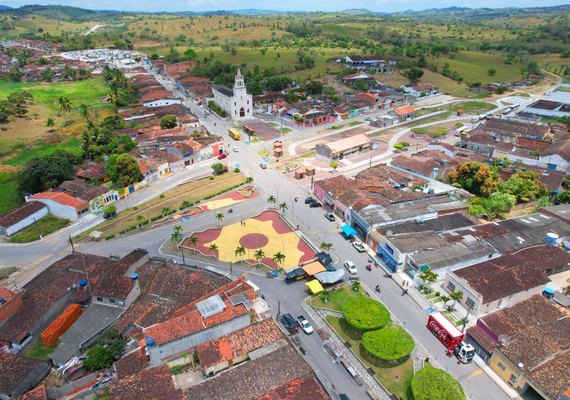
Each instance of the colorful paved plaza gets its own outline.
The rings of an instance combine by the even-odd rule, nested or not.
[[[303,240],[287,225],[282,220],[278,212],[274,211],[266,211],[257,216],[230,225],[194,233],[190,236],[198,239],[196,250],[204,255],[215,256],[222,262],[237,262],[243,260],[253,264],[258,263],[255,259],[255,252],[260,249],[264,252],[265,257],[260,262],[273,269],[277,269],[280,265],[272,259],[275,253],[282,252],[285,256],[282,267],[286,270],[308,260],[314,259],[315,254]],[[189,243],[189,236],[183,240],[181,246],[193,250],[194,246]],[[235,249],[242,245],[247,252],[243,255],[235,255]],[[209,248],[213,242],[218,248],[215,252]]]

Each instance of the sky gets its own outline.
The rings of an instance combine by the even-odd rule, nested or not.
[[[285,2],[269,2],[265,0],[127,0],[10,0],[0,0],[0,4],[12,7],[17,7],[28,4],[53,4],[100,10],[143,11],[157,12],[162,11],[202,11],[247,9],[252,8],[285,11],[336,11],[351,8],[363,8],[379,12],[389,12],[409,10],[420,10],[428,8],[443,8],[453,6],[477,8],[486,7],[492,8],[511,7],[524,7],[551,6],[568,4],[570,0],[511,0],[507,3],[503,0],[479,0],[475,2],[471,0],[368,0],[354,0],[350,1],[334,0],[289,0]]]

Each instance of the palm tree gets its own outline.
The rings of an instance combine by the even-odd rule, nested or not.
[[[220,223],[220,226],[222,226],[222,223],[224,219],[224,214],[220,212],[217,212],[215,216],[216,220]]]
[[[90,122],[90,112],[89,107],[85,104],[80,104],[78,108],[79,108],[79,111],[82,118],[88,123]]]
[[[194,253],[196,253],[196,244],[198,243],[199,239],[197,237],[193,236],[191,236],[188,240],[189,244],[193,245],[194,249]]]
[[[215,243],[211,243],[209,246],[209,249],[214,252],[214,258],[217,258],[218,250],[219,249],[217,245]]]
[[[334,246],[332,243],[328,242],[323,242],[320,244],[320,248],[323,250],[327,251],[331,250]]]
[[[171,209],[168,207],[164,207],[162,210],[162,215],[165,216],[169,215],[171,213]]]
[[[455,291],[450,294],[451,299],[454,300],[453,304],[451,305],[450,309],[452,312],[455,308],[456,302],[462,299],[463,297],[463,292],[459,290],[457,291]]]
[[[59,108],[59,114],[63,114],[70,113],[72,108],[71,104],[71,100],[67,97],[63,96],[60,96],[58,100]]]
[[[267,198],[267,203],[271,204],[275,204],[277,200],[276,200],[275,196],[271,195]]]
[[[272,260],[276,262],[282,266],[283,263],[286,257],[282,252],[278,252],[273,255]]]
[[[354,280],[351,285],[352,285],[352,290],[357,291],[359,290],[360,286],[360,282],[358,280]]]
[[[444,309],[446,308],[446,304],[451,300],[452,300],[452,298],[446,295],[441,295],[440,298],[441,301],[443,301],[443,305]]]
[[[241,258],[246,253],[246,249],[242,246],[241,245],[235,248],[234,254],[239,257],[240,257],[240,262],[243,261]]]
[[[278,207],[279,207],[279,209],[283,214],[287,211],[288,207],[286,203],[287,202],[282,202],[284,203],[280,203]]]
[[[50,132],[54,130],[55,124],[55,122],[53,118],[49,117],[48,118],[46,122],[46,126]]]
[[[138,215],[136,219],[137,221],[138,226],[139,228],[142,227],[144,221],[146,221],[145,217],[142,215]]]
[[[427,283],[432,283],[436,281],[438,277],[438,274],[428,269],[428,270],[423,271],[419,274],[419,278],[423,281],[424,285]]]
[[[322,301],[325,303],[327,303],[329,300],[330,291],[326,290],[323,290],[322,293]]]
[[[182,239],[182,230],[183,230],[182,226],[178,225],[176,225],[175,227],[174,225],[173,231],[171,236],[171,240],[176,242],[180,242]]]
[[[260,262],[265,256],[265,254],[263,250],[261,248],[254,253],[254,257],[257,262],[260,263]]]

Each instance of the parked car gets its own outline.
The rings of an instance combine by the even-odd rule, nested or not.
[[[306,275],[305,271],[301,268],[296,268],[285,275],[285,283],[289,284],[290,283],[300,280],[305,279]]]
[[[312,197],[310,196],[306,198],[304,202],[306,203],[304,204],[310,204],[316,202],[316,200]]]
[[[332,222],[335,221],[335,217],[333,213],[328,212],[324,214],[325,218],[330,221]]]
[[[221,153],[223,154],[219,154],[218,157],[219,160],[225,159],[227,156],[227,154],[225,153]]]
[[[116,216],[116,211],[111,212],[113,213],[105,213],[103,214],[103,218],[106,219],[112,218]]]
[[[307,334],[312,334],[314,330],[312,326],[308,320],[302,315],[301,315],[297,317],[297,321],[301,329]]]
[[[261,163],[260,166],[261,169],[267,169],[267,165],[265,163]]]
[[[206,110],[205,113],[205,115],[211,115],[211,112],[208,110]]]
[[[233,149],[234,152],[239,152],[239,148],[236,146],[234,146]]]
[[[308,206],[311,208],[315,208],[322,207],[322,206],[319,202],[315,201],[313,202]]]
[[[295,334],[300,330],[296,321],[291,315],[292,314],[286,313],[288,314],[282,314],[280,318],[280,320],[283,326],[292,334]]]
[[[357,269],[353,262],[349,260],[347,260],[346,262],[345,260],[344,266],[350,274],[357,274]]]
[[[372,118],[371,117],[367,117],[366,116],[365,121],[372,121]]]
[[[362,253],[366,251],[366,250],[363,244],[359,242],[353,242],[352,245],[358,252]]]

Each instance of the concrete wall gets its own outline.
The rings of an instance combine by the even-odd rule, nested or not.
[[[161,99],[157,100],[145,102],[142,104],[146,107],[151,107],[149,108],[155,107],[159,107],[171,105],[176,104],[181,104],[181,100],[179,99]]]
[[[58,217],[68,219],[72,221],[77,221],[79,217],[76,209],[72,207],[63,205],[52,200],[48,199],[34,199],[31,201],[38,201],[43,203],[47,205],[49,212]]]
[[[556,165],[556,170],[561,171],[568,172],[569,170],[570,163],[559,155],[557,154],[553,155],[541,156],[538,161],[538,166],[545,168],[548,168],[548,164]]]
[[[135,284],[125,299],[121,299],[117,298],[102,296],[92,296],[92,302],[98,304],[115,307],[126,309],[133,303],[140,294],[140,285],[138,279]]]
[[[39,220],[45,216],[49,213],[48,209],[47,207],[39,210],[31,215],[9,227],[0,227],[0,234],[3,234],[9,236],[33,224],[34,223],[34,219]]]
[[[242,316],[222,324],[212,327],[204,329],[198,332],[164,344],[147,347],[150,357],[151,363],[156,365],[173,355],[187,351],[202,343],[212,340],[236,331],[250,325],[250,317],[248,313]]]

